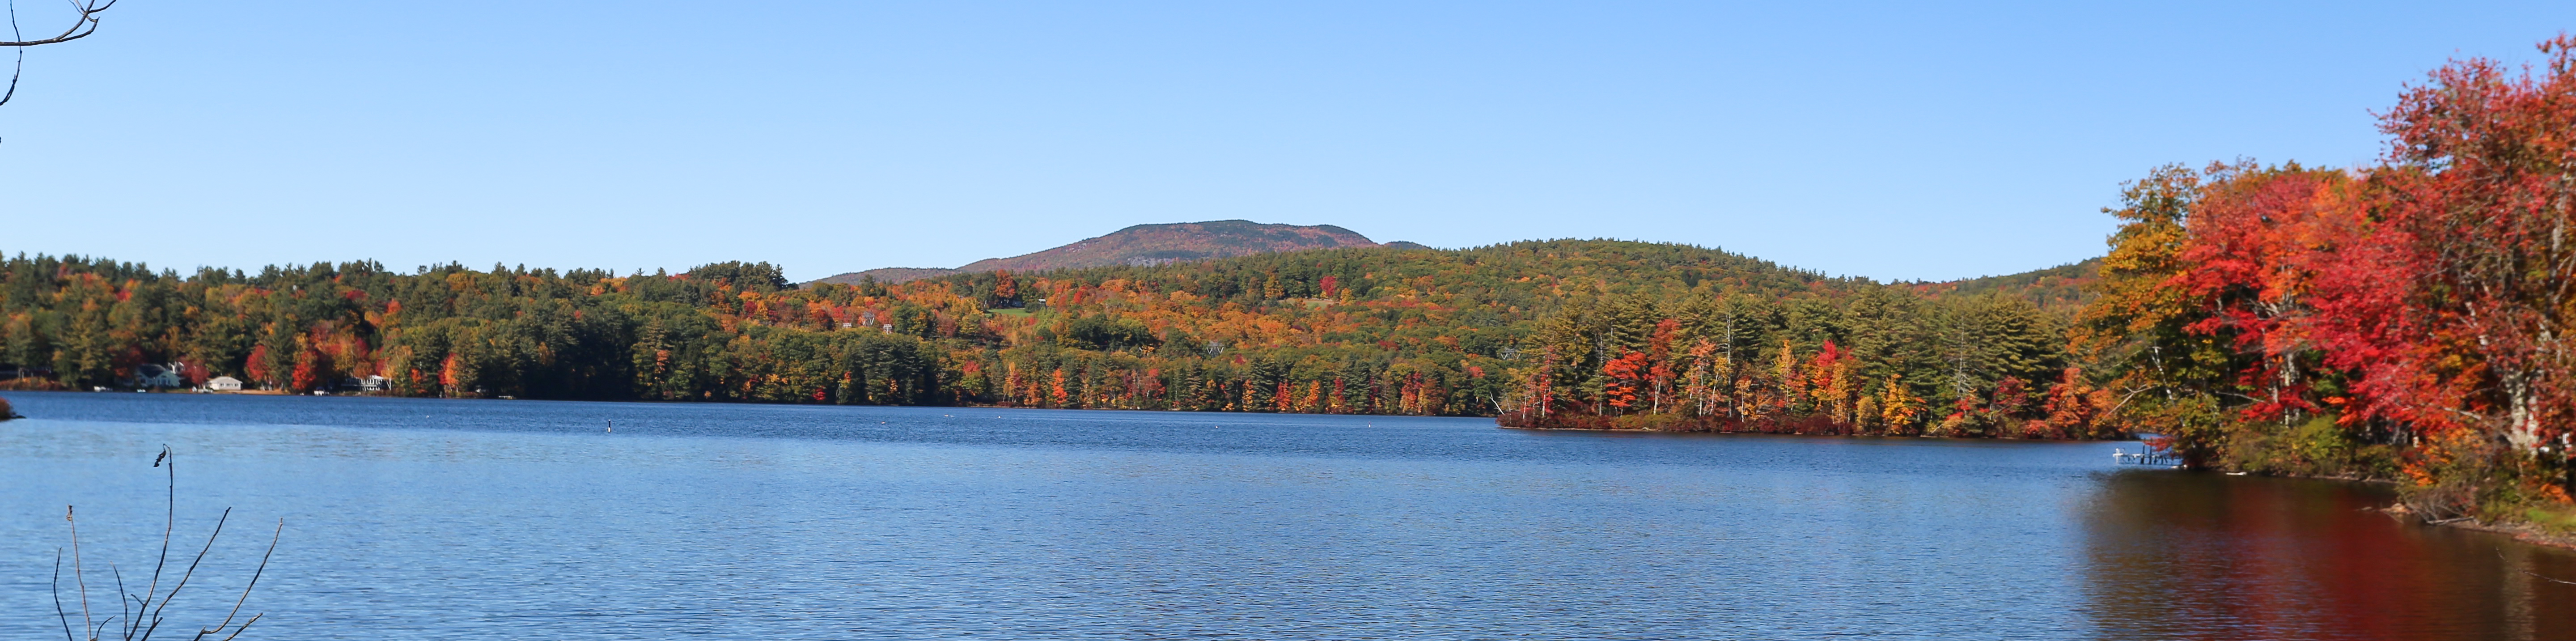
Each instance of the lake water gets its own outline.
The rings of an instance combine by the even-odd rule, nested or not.
[[[182,556],[226,505],[236,518],[161,634],[220,620],[281,517],[284,540],[245,610],[268,613],[243,639],[1040,638],[1455,639],[2576,639],[2576,589],[2524,573],[2576,579],[2576,556],[2483,533],[2409,525],[2364,509],[2388,500],[2371,486],[2114,468],[2109,444],[1520,432],[1469,419],[1073,411],[56,393],[8,393],[26,419],[0,425],[0,638],[59,636],[47,590],[56,548],[69,544],[62,507],[76,503],[93,599],[105,600],[108,561],[139,585],[158,544],[164,476],[149,463],[164,442],[178,450]]]

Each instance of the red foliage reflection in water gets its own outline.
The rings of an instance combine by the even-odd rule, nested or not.
[[[2529,574],[2576,580],[2576,553],[2525,544],[2494,534],[2414,524],[2373,510],[2392,501],[2386,488],[2343,482],[2242,477],[2169,471],[2129,471],[2111,475],[2085,513],[2091,561],[2087,603],[2104,639],[2340,639],[2396,641],[2422,639],[2576,639],[2576,585],[2555,583]]]

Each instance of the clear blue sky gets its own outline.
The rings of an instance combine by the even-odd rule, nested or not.
[[[2381,153],[2373,118],[2405,84],[2454,56],[2536,60],[2531,44],[2576,26],[2576,3],[2045,3],[1932,6],[1916,3],[1064,3],[285,1],[238,3],[124,0],[93,39],[30,50],[19,100],[0,109],[0,251],[93,254],[181,269],[373,258],[400,269],[435,262],[652,270],[730,259],[776,261],[798,280],[880,266],[947,266],[1033,251],[1141,223],[1228,219],[1340,225],[1375,238],[1453,247],[1550,237],[1608,237],[1711,245],[1829,273],[1889,279],[1944,279],[2028,270],[2099,255],[2119,183],[2160,164],[2240,158],[2348,166]],[[31,30],[53,26],[52,3],[20,3]]]

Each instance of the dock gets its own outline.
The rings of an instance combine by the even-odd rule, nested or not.
[[[2129,451],[2125,448],[2115,447],[2112,455],[2116,465],[2146,465],[2172,467],[2180,467],[2184,462],[2179,455],[2163,449],[2142,444],[2138,451]]]

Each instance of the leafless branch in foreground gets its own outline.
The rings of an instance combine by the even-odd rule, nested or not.
[[[67,0],[76,15],[67,29],[51,37],[28,40],[21,29],[15,6],[15,0],[7,0],[7,14],[12,33],[10,41],[0,41],[0,47],[15,48],[12,76],[6,90],[0,93],[0,105],[5,105],[13,97],[23,71],[24,48],[66,42],[87,37],[95,32],[99,24],[99,14],[113,7],[118,0]]]
[[[33,40],[14,40],[14,38],[22,38],[15,15],[14,0],[11,0],[9,9],[13,34],[13,41],[0,42],[0,46],[15,47],[25,47],[65,42],[86,37],[95,32],[99,22],[98,14],[107,10],[115,4],[117,0],[69,0],[77,15],[69,28],[52,37]]]
[[[175,457],[166,445],[154,462],[155,467],[164,467],[167,475],[164,540],[146,591],[141,594],[126,593],[120,572],[111,565],[120,595],[120,611],[114,616],[96,621],[87,595],[76,519],[71,508],[67,506],[66,519],[72,532],[72,560],[85,637],[73,633],[60,591],[61,555],[59,549],[52,589],[57,611],[68,641],[100,641],[114,624],[114,638],[130,641],[149,640],[165,620],[161,613],[190,582],[229,521],[230,507],[223,510],[202,548],[166,593],[158,589],[169,561],[168,550],[175,523]],[[227,617],[215,627],[201,628],[194,638],[200,640],[220,636],[221,641],[232,641],[265,615],[257,612],[236,626],[235,621],[264,572],[282,535],[284,521],[280,519],[267,549]]]

